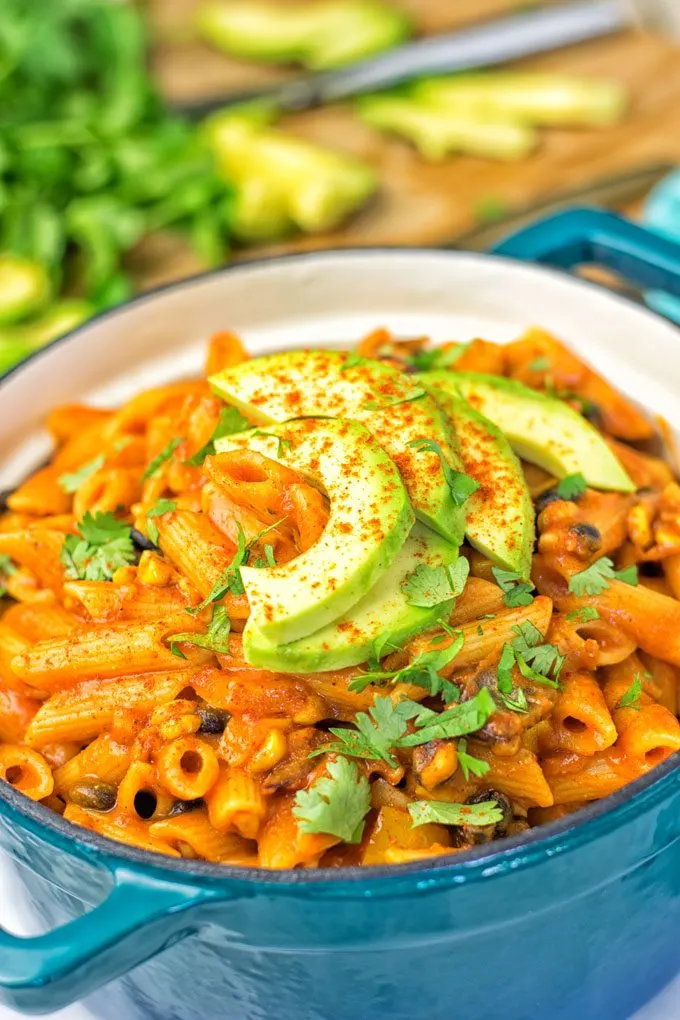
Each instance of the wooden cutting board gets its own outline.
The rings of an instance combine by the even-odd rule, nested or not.
[[[457,155],[439,164],[426,164],[406,142],[386,137],[360,123],[348,103],[285,118],[283,126],[310,139],[360,156],[378,169],[382,188],[372,203],[341,230],[328,234],[294,239],[283,245],[247,249],[245,256],[289,250],[376,244],[442,244],[476,224],[481,208],[490,198],[513,208],[540,200],[556,191],[583,186],[594,179],[659,161],[680,162],[680,43],[632,29],[612,37],[572,47],[521,63],[522,68],[618,78],[631,92],[631,108],[623,124],[602,131],[544,130],[540,150],[525,160],[508,164]],[[191,37],[191,19],[197,0],[147,0],[159,41],[153,67],[168,99],[186,99],[283,79],[289,72],[231,60]],[[526,6],[513,0],[399,0],[412,15],[420,33],[436,32]],[[144,250],[139,264],[146,285],[177,277],[198,269],[191,256],[175,242],[165,237]]]

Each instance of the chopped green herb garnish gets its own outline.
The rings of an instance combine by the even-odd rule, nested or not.
[[[360,355],[356,351],[352,351],[347,354],[346,359],[340,368],[340,371],[344,371],[356,367],[371,363],[372,360]]]
[[[616,709],[629,708],[636,710],[640,710],[640,699],[643,688],[643,684],[642,677],[638,674],[636,674],[628,690],[622,696],[616,705]]]
[[[527,367],[530,371],[539,372],[549,371],[551,367],[550,361],[544,356],[539,356],[528,363]]]
[[[184,439],[180,437],[176,437],[169,442],[166,446],[150,463],[142,475],[142,481],[146,481],[155,474],[164,463],[171,458],[174,452]]]
[[[524,691],[520,688],[516,688],[508,694],[499,692],[500,699],[505,707],[514,712],[522,714],[528,713],[528,703]]]
[[[409,356],[410,366],[419,372],[423,372],[448,369],[456,363],[466,349],[467,344],[460,344],[447,348],[435,348],[415,352]]]
[[[529,605],[533,602],[534,597],[531,593],[535,587],[533,583],[524,581],[516,571],[493,567],[492,572],[496,582],[503,592],[503,603],[510,608],[516,608]]]
[[[292,446],[291,440],[284,437],[281,437],[273,433],[260,430],[256,430],[252,432],[253,437],[257,436],[273,438],[277,440],[277,458],[282,458],[284,452],[290,450]]]
[[[178,643],[186,643],[222,654],[229,654],[230,621],[225,606],[214,606],[211,621],[205,633],[182,632],[171,635],[167,638],[171,652],[181,658],[187,658],[178,647]]]
[[[263,549],[267,566],[272,567],[276,566],[276,562],[273,545],[269,544],[264,544]]]
[[[361,692],[371,683],[383,684],[387,682],[411,684],[422,687],[432,696],[448,692],[450,701],[452,695],[448,681],[439,675],[439,671],[449,665],[460,652],[464,644],[464,635],[460,632],[456,632],[453,642],[445,648],[422,652],[412,662],[398,670],[390,671],[375,671],[362,674],[352,679],[347,687],[350,692]]]
[[[585,606],[571,611],[566,614],[567,620],[573,621],[584,624],[586,623],[600,618],[600,615],[598,611],[595,607]]]
[[[360,843],[363,834],[365,817],[371,806],[370,784],[366,776],[360,774],[356,763],[340,757],[327,763],[328,775],[319,777],[308,789],[297,791],[293,811],[301,832],[309,834],[321,833],[338,837],[346,843]]]
[[[216,454],[215,443],[218,439],[247,430],[251,426],[248,421],[235,407],[227,405],[221,409],[218,422],[212,435],[207,443],[184,463],[190,466],[201,466],[207,457]]]
[[[2,575],[6,578],[11,576],[16,573],[17,569],[8,554],[0,554],[0,575]],[[7,593],[7,589],[4,585],[0,584],[0,597],[4,597]]]
[[[453,565],[440,565],[435,567],[425,564],[419,564],[415,571],[407,575],[401,585],[409,604],[421,607],[432,607],[446,604],[462,594],[469,572],[469,561],[461,555]]]
[[[508,214],[510,207],[506,200],[497,196],[489,195],[479,199],[474,206],[474,211],[477,221],[481,223],[490,223],[503,218]]]
[[[457,748],[457,759],[465,780],[469,780],[471,774],[480,778],[486,774],[490,769],[490,765],[486,762],[467,753],[467,741],[464,737],[458,741]]]
[[[586,491],[587,487],[587,483],[582,473],[578,472],[566,476],[558,482],[556,489],[557,495],[564,500],[578,500]]]
[[[376,401],[370,400],[363,403],[362,408],[366,410],[375,411],[381,411],[401,404],[413,402],[422,399],[427,395],[424,389],[417,389],[411,397],[399,398],[383,401]]]
[[[88,479],[104,465],[105,461],[105,456],[102,453],[73,473],[66,473],[59,476],[58,483],[64,492],[71,494],[76,492]]]
[[[514,649],[521,655],[525,662],[534,667],[534,670],[545,677],[552,672],[554,678],[558,678],[565,661],[555,644],[545,643],[541,632],[528,620],[512,628],[517,635],[512,642]]]
[[[178,508],[176,502],[165,498],[158,500],[154,506],[146,513],[147,523],[147,533],[150,540],[156,545],[158,545],[159,535],[159,530],[157,524],[152,519],[174,511]]]
[[[461,826],[478,826],[495,825],[502,821],[503,813],[497,802],[492,800],[469,805],[443,801],[430,801],[424,800],[410,803],[408,809],[412,819],[412,827],[432,823]]]
[[[452,468],[446,459],[439,443],[432,439],[420,438],[409,442],[407,446],[415,448],[419,453],[427,450],[435,453],[438,457],[455,506],[460,508],[480,487],[479,483],[463,472],[458,471]]]
[[[110,580],[117,569],[134,561],[136,555],[132,541],[130,526],[110,513],[98,512],[93,516],[88,510],[77,526],[79,535],[70,534],[65,537],[60,554],[60,561],[65,569],[65,577],[72,579],[97,580]]]
[[[608,586],[610,580],[615,579],[634,586],[638,583],[637,566],[630,566],[618,571],[614,567],[613,561],[608,557],[602,557],[583,570],[573,575],[569,579],[568,588],[569,592],[580,597],[601,594]]]
[[[185,610],[192,615],[196,615],[210,604],[224,598],[229,591],[236,596],[244,594],[245,590],[240,573],[240,567],[247,564],[249,554],[253,546],[272,530],[282,523],[282,518],[262,530],[248,542],[246,542],[245,534],[239,522],[237,522],[237,549],[231,561],[217,580],[210,593],[196,606]]]
[[[421,705],[415,719],[416,731],[401,738],[398,742],[398,747],[411,747],[420,745],[435,739],[451,739],[475,732],[482,728],[496,709],[493,699],[486,688],[482,688],[474,697],[442,712],[438,713]]]

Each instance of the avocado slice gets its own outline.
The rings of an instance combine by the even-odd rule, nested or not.
[[[519,456],[560,478],[573,473],[581,473],[589,486],[600,489],[627,492],[634,491],[635,486],[618,460],[596,429],[564,401],[548,396],[512,380],[497,376],[471,372],[451,373],[452,381],[460,395],[501,430]]]
[[[524,579],[529,578],[535,537],[534,508],[519,460],[501,431],[456,393],[456,374],[445,371],[421,373],[417,378],[433,392],[442,411],[451,422],[457,436],[465,472],[479,482],[480,487],[466,502],[467,519],[466,534],[471,544],[492,561],[504,568],[515,571]]]
[[[252,420],[281,422],[302,415],[324,415],[350,418],[364,424],[398,467],[418,518],[448,540],[459,545],[462,541],[465,528],[465,510],[455,506],[439,458],[434,451],[412,448],[408,443],[421,438],[434,439],[453,468],[462,471],[462,465],[454,447],[447,427],[434,401],[422,388],[399,370],[377,361],[355,357],[344,352],[324,350],[286,352],[253,359],[218,373],[209,380],[214,392],[243,412]]]
[[[327,0],[322,3],[285,5],[249,0],[232,0],[228,3],[207,2],[199,11],[198,24],[200,33],[214,45],[232,55],[272,63],[300,63],[313,70],[324,70],[346,65],[397,45],[410,35],[411,21],[405,13],[375,0]]]
[[[340,669],[366,662],[370,657],[374,640],[384,636],[387,641],[385,648],[389,652],[389,644],[399,647],[412,636],[436,624],[441,615],[441,606],[425,608],[410,605],[400,583],[421,564],[433,566],[454,564],[458,557],[458,549],[418,522],[387,571],[373,588],[348,612],[339,619],[302,639],[285,644],[275,644],[266,640],[254,628],[246,628],[243,645],[246,661],[255,666],[282,672],[319,672]]]
[[[250,605],[250,614],[244,632],[244,643],[253,630],[272,643],[294,641],[324,627],[350,610],[383,575],[404,543],[414,522],[413,509],[397,468],[364,426],[348,420],[307,418],[274,427],[266,434],[255,430],[215,440],[218,453],[246,447],[299,471],[323,488],[330,501],[330,518],[318,542],[286,564],[269,568],[241,567],[241,575]]]

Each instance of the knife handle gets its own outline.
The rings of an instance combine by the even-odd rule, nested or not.
[[[680,297],[680,245],[610,212],[594,209],[583,208],[568,210],[543,219],[503,240],[491,250],[494,254],[566,269],[585,264],[599,264],[615,272],[641,289],[653,289]]]

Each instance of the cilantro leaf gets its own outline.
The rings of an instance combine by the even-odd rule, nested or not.
[[[482,688],[474,697],[440,713],[419,706],[420,712],[415,716],[416,731],[398,739],[396,747],[411,747],[426,743],[434,739],[448,739],[467,735],[481,729],[496,709],[493,699],[486,688]]]
[[[448,369],[456,363],[466,348],[468,344],[457,344],[448,348],[434,348],[427,350],[417,351],[410,355],[409,360],[411,367],[420,372]]]
[[[515,659],[520,672],[525,678],[544,685],[559,689],[561,685],[557,679],[553,679],[539,672],[534,668],[528,664],[520,652],[515,649]]]
[[[284,452],[284,451],[292,449],[292,441],[284,437],[277,436],[275,433],[268,432],[261,430],[256,430],[251,433],[254,436],[268,437],[277,439],[277,457],[281,458]]]
[[[417,389],[411,396],[402,398],[397,398],[381,401],[370,400],[363,403],[361,408],[372,411],[381,411],[401,404],[414,402],[423,398],[427,395],[425,390],[421,389]]]
[[[456,470],[451,467],[446,459],[439,443],[434,440],[426,438],[419,438],[409,442],[407,446],[415,448],[419,453],[428,450],[436,454],[439,458],[442,470],[449,488],[454,505],[459,508],[463,506],[467,499],[479,489],[479,483],[465,473]]]
[[[480,778],[486,774],[490,769],[490,765],[486,762],[467,753],[467,741],[464,737],[458,741],[457,748],[457,759],[465,780],[469,780],[471,774]]]
[[[177,502],[164,498],[160,498],[146,514],[147,522],[147,533],[150,540],[156,545],[158,545],[159,535],[158,525],[151,519],[173,511],[177,509]]]
[[[279,520],[263,529],[247,543],[241,523],[237,521],[237,548],[233,558],[214,584],[210,592],[197,606],[185,610],[192,615],[196,615],[212,603],[218,601],[226,596],[229,591],[236,595],[244,594],[245,590],[240,573],[240,567],[247,564],[249,554],[253,546],[283,521]]]
[[[423,652],[407,665],[398,670],[382,672],[378,671],[364,673],[352,679],[347,687],[350,692],[362,692],[371,683],[381,684],[386,682],[411,684],[422,687],[432,696],[447,692],[448,696],[447,700],[453,700],[453,685],[439,676],[439,671],[451,663],[459,653],[464,644],[464,635],[460,632],[454,632],[456,639],[446,648],[430,650]]]
[[[440,565],[435,567],[421,563],[400,583],[409,604],[421,607],[432,607],[444,604],[459,596],[463,591],[469,572],[469,561],[464,557],[460,557],[453,565]]]
[[[525,661],[541,674],[546,675],[552,672],[554,676],[558,677],[564,663],[564,656],[561,655],[556,645],[543,642],[543,636],[531,621],[526,621],[521,624],[513,626],[513,630],[517,635],[512,642],[513,647],[522,657]]]
[[[263,547],[266,563],[268,567],[272,567],[276,566],[276,562],[273,545],[269,544],[265,544]]]
[[[530,371],[539,372],[550,370],[551,366],[550,361],[544,356],[539,356],[532,360],[527,366]]]
[[[407,720],[420,710],[420,706],[413,702],[405,701],[395,705],[390,697],[376,697],[368,713],[360,712],[355,719],[356,729],[344,728],[331,728],[329,732],[338,739],[314,751],[310,757],[329,752],[336,752],[346,755],[365,758],[369,760],[383,760],[391,767],[396,768],[398,763],[391,753],[391,749],[407,729]]]
[[[4,575],[5,577],[9,577],[16,573],[17,569],[8,554],[0,554],[0,575]],[[7,594],[7,590],[4,585],[0,584],[0,598]]]
[[[250,423],[235,407],[228,405],[221,409],[216,427],[207,443],[183,463],[192,466],[202,466],[207,456],[215,455],[215,441],[226,436],[244,431],[250,427]]]
[[[567,620],[574,621],[580,623],[586,623],[600,618],[600,615],[598,611],[595,607],[585,606],[568,612],[566,616]]]
[[[155,474],[164,463],[171,458],[173,453],[184,440],[182,437],[175,437],[166,446],[148,465],[142,476],[142,481],[146,481]]]
[[[497,802],[492,800],[469,805],[450,802],[424,800],[410,803],[408,809],[412,819],[412,827],[433,823],[448,825],[469,826],[479,826],[494,825],[502,821],[503,813]]]
[[[529,709],[527,700],[524,691],[519,687],[508,693],[499,693],[500,699],[504,706],[511,711],[522,714],[528,713]]]
[[[516,608],[529,605],[533,602],[534,597],[531,593],[535,587],[533,583],[524,581],[516,571],[493,567],[492,572],[496,582],[503,592],[503,603],[510,608]]]
[[[497,686],[500,693],[505,694],[510,694],[513,688],[512,671],[515,665],[515,656],[513,647],[506,643],[503,647],[497,669]]]
[[[341,373],[351,368],[363,366],[362,365],[371,363],[372,360],[360,355],[355,351],[349,351],[347,356],[340,369]]]
[[[587,487],[587,483],[582,473],[578,472],[566,476],[560,480],[556,488],[557,495],[563,500],[578,500],[586,491]]]
[[[70,534],[65,537],[60,553],[60,561],[65,569],[65,577],[73,579],[98,580],[110,580],[117,569],[134,561],[136,555],[131,536],[131,527],[109,512],[98,512],[93,516],[88,510],[77,526],[79,534]]]
[[[186,643],[222,654],[229,654],[229,646],[230,622],[225,606],[215,606],[210,624],[204,634],[189,632],[176,633],[167,637],[172,653],[181,658],[187,658],[177,646],[180,643]]]
[[[92,460],[73,473],[65,473],[58,477],[58,483],[64,492],[71,494],[76,492],[90,477],[104,465],[105,461],[105,456],[101,454]]]
[[[327,763],[328,776],[320,776],[308,789],[297,792],[293,809],[300,831],[307,834],[321,833],[335,836],[347,843],[360,843],[363,834],[365,817],[371,806],[370,785],[366,776],[360,774],[355,762],[340,757]]]
[[[637,585],[638,581],[637,567],[631,566],[619,571],[615,570],[613,562],[609,557],[603,556],[581,571],[572,575],[569,579],[568,591],[580,597],[587,595],[599,595],[608,587],[610,580],[616,579],[632,585]]]
[[[643,688],[643,684],[642,677],[638,674],[636,674],[628,690],[622,696],[619,700],[616,706],[617,709],[625,708],[629,708],[640,711],[640,698]]]

